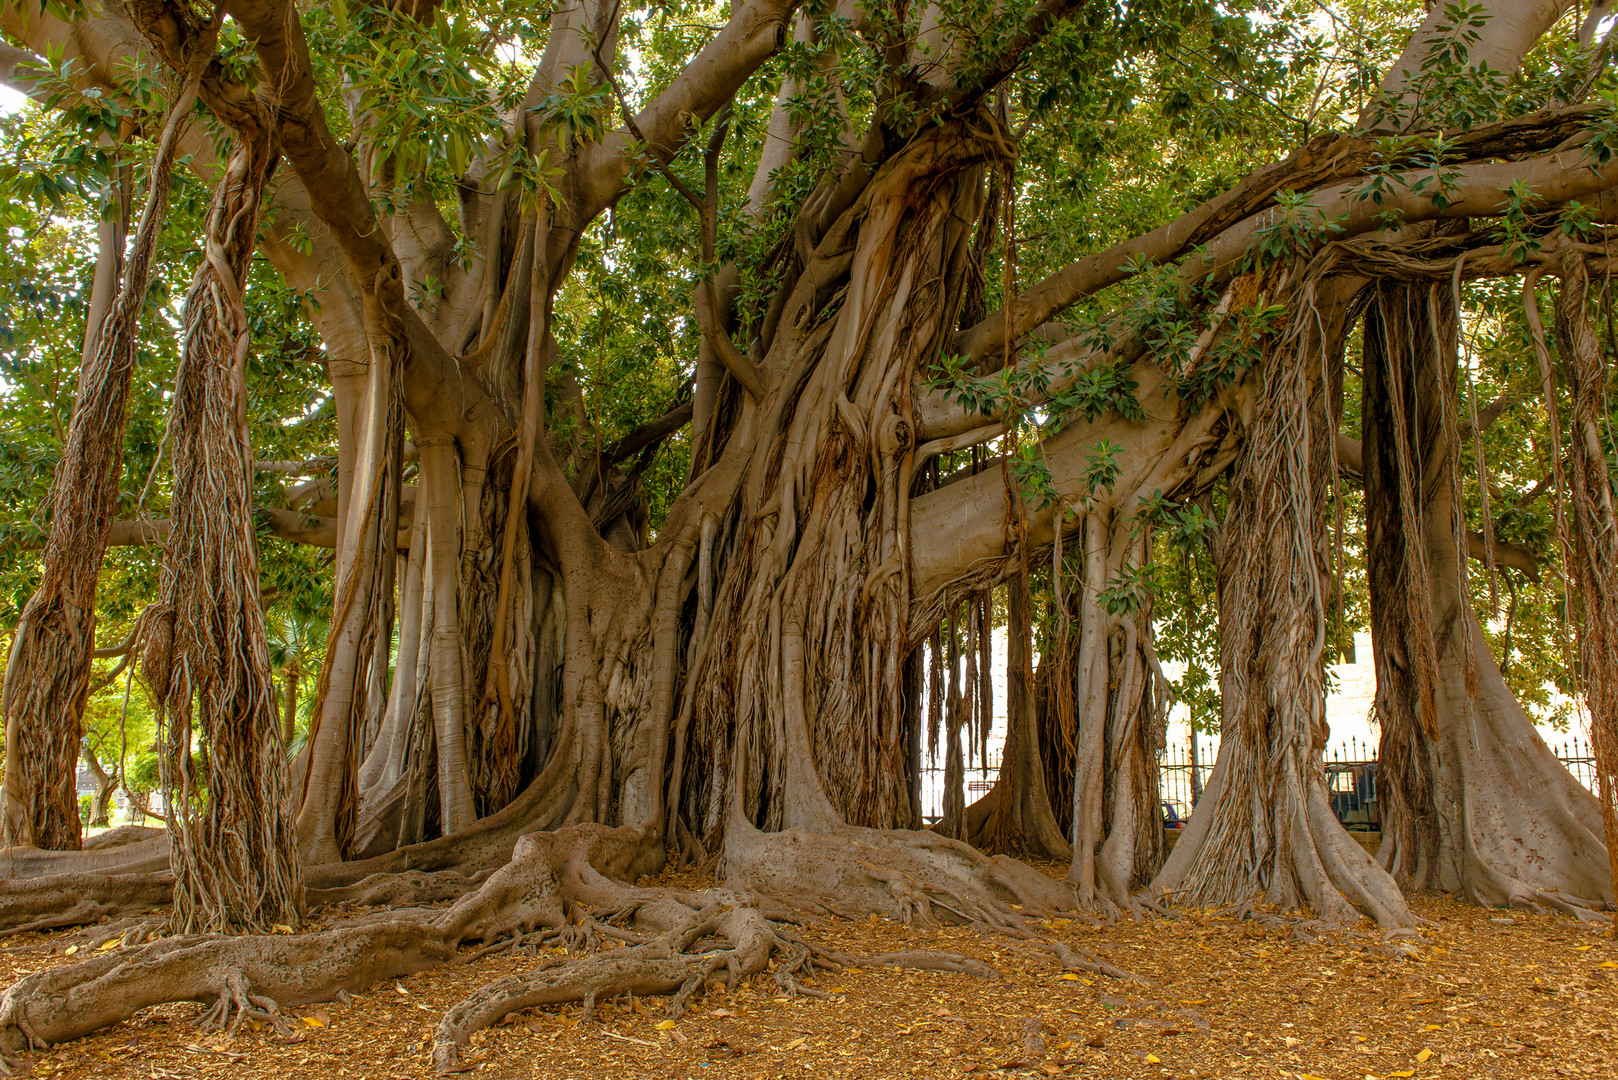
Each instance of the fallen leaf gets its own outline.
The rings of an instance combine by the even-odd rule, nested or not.
[[[65,955],[74,955],[80,950],[78,945],[69,946],[65,951]]]
[[[290,935],[294,933],[293,928],[285,924],[272,924],[272,930],[276,933]]]
[[[790,1051],[802,1046],[806,1043],[807,1039],[803,1036],[787,1044],[783,1047],[783,1051]]]
[[[1299,1072],[1297,1075],[1298,1080],[1324,1080],[1324,1078],[1312,1074]]]
[[[1079,981],[1080,977],[1076,974],[1070,972],[1062,974],[1061,979],[1065,981]]]
[[[1161,1063],[1161,1059],[1154,1054],[1148,1053],[1145,1059],[1145,1064],[1157,1064]]]
[[[120,945],[120,939],[115,938],[102,943],[98,948],[98,951],[104,951],[116,948]],[[1618,965],[1607,965],[1610,966],[1618,966]]]
[[[1602,968],[1618,968],[1618,962],[1612,961],[1604,961],[1597,964],[1596,966]]]
[[[395,988],[397,993],[408,996],[409,991],[405,988],[400,983],[396,983]]]
[[[1085,1046],[1092,1048],[1103,1048],[1105,1041],[1103,1033],[1098,1033],[1086,1041]]]
[[[1405,1078],[1415,1076],[1415,1070],[1401,1070],[1385,1074],[1389,1077],[1394,1078]]]
[[[1428,1024],[1424,1026],[1424,1030],[1429,1032],[1439,1030],[1441,1029],[1442,1025],[1436,1024]]]
[[[665,1019],[656,1025],[656,1030],[666,1031],[674,1029],[677,1023],[672,1019]]]
[[[301,1017],[302,1021],[311,1028],[320,1028],[325,1026],[325,1021],[319,1017],[313,1015]]]
[[[1429,1048],[1425,1048],[1416,1055],[1416,1061],[1419,1063],[1424,1063],[1432,1057],[1433,1051]]]
[[[1592,944],[1587,944],[1585,945],[1577,946],[1575,951],[1589,951],[1596,947]]]

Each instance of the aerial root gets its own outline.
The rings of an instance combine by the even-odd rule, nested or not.
[[[290,1036],[295,1032],[281,1015],[277,1004],[273,999],[252,993],[248,980],[239,970],[226,970],[215,1003],[193,1022],[199,1029],[206,1032],[222,1031],[233,1037],[245,1021],[258,1021],[273,1027],[279,1035]]]

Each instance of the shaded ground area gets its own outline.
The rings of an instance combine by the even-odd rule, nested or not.
[[[1430,924],[1413,950],[1387,945],[1374,931],[1302,941],[1291,931],[1204,912],[1098,928],[1083,920],[1054,920],[1054,933],[1150,980],[1140,983],[1059,974],[1048,955],[964,929],[914,930],[889,922],[816,921],[803,934],[847,954],[871,955],[910,947],[955,951],[986,960],[1003,974],[991,981],[955,974],[855,968],[814,981],[823,998],[781,998],[772,986],[709,993],[678,1023],[667,1022],[661,1000],[602,1002],[587,1021],[576,1006],[557,1013],[525,1013],[475,1038],[467,1060],[477,1075],[498,1078],[609,1076],[617,1078],[1052,1075],[1116,1078],[1273,1077],[1336,1080],[1393,1077],[1491,1078],[1612,1075],[1618,1043],[1618,949],[1605,932],[1566,918],[1476,909],[1436,897],[1421,897],[1412,906]],[[347,1002],[297,1010],[299,1034],[289,1039],[266,1030],[229,1037],[200,1035],[191,1025],[198,1006],[169,1006],[80,1042],[30,1056],[35,1075],[75,1078],[275,1077],[279,1080],[385,1080],[432,1076],[429,1049],[438,1019],[458,1000],[485,982],[532,967],[535,958],[507,953],[377,986]],[[7,984],[26,973],[68,960],[62,935],[26,935],[0,949],[0,978]],[[661,883],[697,886],[701,879],[669,875]]]

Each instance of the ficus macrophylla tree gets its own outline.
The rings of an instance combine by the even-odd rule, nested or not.
[[[1412,874],[1406,851],[1489,847],[1488,874],[1524,884],[1473,897],[1590,910],[1613,899],[1590,822],[1601,813],[1546,752],[1515,759],[1554,800],[1518,800],[1454,738],[1480,709],[1497,719],[1499,747],[1541,745],[1469,630],[1465,588],[1441,590],[1437,549],[1463,532],[1451,480],[1417,489],[1404,464],[1438,435],[1383,416],[1438,418],[1455,457],[1457,282],[1549,273],[1603,249],[1618,126],[1592,95],[1606,54],[1562,28],[1558,3],[1434,8],[1355,119],[1343,105],[1274,162],[1234,174],[1138,234],[1047,266],[1018,211],[1045,126],[1119,65],[1163,59],[1197,35],[1237,51],[1264,26],[1218,4],[942,3],[920,7],[751,0],[710,12],[700,32],[619,3],[568,0],[543,13],[496,5],[296,8],[279,0],[233,0],[206,12],[163,1],[72,11],[7,5],[0,23],[20,47],[112,95],[125,65],[191,72],[204,122],[187,130],[188,167],[245,221],[249,173],[265,186],[257,252],[305,300],[330,379],[336,463],[275,463],[300,484],[289,519],[245,498],[245,430],[213,401],[197,423],[232,453],[228,478],[198,470],[177,403],[172,519],[136,536],[219,568],[223,603],[177,592],[170,619],[205,611],[225,624],[191,639],[198,657],[242,641],[214,682],[173,682],[179,623],[147,645],[177,761],[191,748],[172,726],[196,695],[219,810],[245,786],[263,795],[255,835],[295,850],[310,904],[356,901],[411,909],[343,930],[271,939],[171,938],[18,983],[0,1004],[7,1045],[73,1038],[158,1000],[206,999],[220,1025],[445,960],[460,943],[535,936],[589,947],[610,915],[635,946],[483,991],[447,1017],[435,1055],[449,1069],[468,1034],[515,1008],[621,992],[670,993],[676,1010],[724,963],[731,980],[775,968],[784,989],[818,961],[777,923],[789,908],[966,922],[1048,948],[1063,965],[1121,974],[1043,935],[1031,914],[1161,903],[1251,903],[1412,928],[1400,886],[1451,882]],[[1371,861],[1331,815],[1323,770],[1326,628],[1344,572],[1330,517],[1350,476],[1362,476],[1386,738],[1410,741],[1394,784],[1389,864]],[[1217,576],[1222,751],[1192,826],[1165,864],[1155,783],[1168,683],[1153,644],[1157,552],[1165,541],[1211,547]],[[309,733],[285,791],[251,734],[278,744],[259,614],[247,583],[252,525],[331,547],[331,622]],[[14,926],[58,907],[118,911],[117,888],[172,864],[163,845],[138,839],[89,851],[11,851]],[[687,359],[656,415],[617,425],[606,311],[617,298],[587,288],[614,259],[660,261],[638,295],[660,316],[628,334],[647,358],[671,339]],[[988,640],[1002,593],[1012,636],[1005,760],[996,788],[972,806],[955,786],[936,831],[919,804],[924,743],[943,744],[950,785],[960,784],[962,743],[988,730]],[[197,284],[214,361],[244,340],[231,292],[243,266],[210,256]],[[703,896],[632,888],[667,853],[723,860],[724,885]],[[8,703],[7,727],[76,746],[76,717]],[[1448,768],[1459,820],[1417,821],[1427,775]],[[1348,368],[1365,371],[1364,442],[1341,438]],[[1031,641],[1048,590],[1055,675],[1039,690]],[[1518,821],[1465,816],[1483,803],[1534,819],[1537,847],[1500,843]],[[80,647],[40,654],[41,678],[77,678]],[[1005,856],[1006,850],[1069,860],[1063,884]],[[243,163],[266,116],[275,173]],[[1432,370],[1388,397],[1372,368]],[[1530,79],[1508,76],[1547,33],[1552,54]],[[1430,345],[1392,298],[1420,296]],[[966,969],[963,958],[901,953],[893,962]],[[229,911],[214,926],[255,925],[259,914]],[[416,905],[445,897],[457,904],[431,919]],[[1395,651],[1414,681],[1382,672]]]

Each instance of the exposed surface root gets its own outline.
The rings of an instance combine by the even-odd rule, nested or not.
[[[371,875],[351,885],[306,891],[309,907],[345,905],[387,907],[408,907],[459,899],[476,888],[490,876],[491,870],[468,875],[454,870],[432,872],[410,870],[398,873],[380,873]]]
[[[164,873],[106,875],[88,874],[68,874],[6,883],[0,891],[0,938],[36,931],[91,924],[105,919],[145,912],[171,902],[173,877]]]
[[[126,947],[24,978],[0,997],[0,1046],[9,1053],[73,1040],[163,1002],[197,1001],[206,1007],[201,1024],[230,1032],[247,1020],[281,1026],[280,1011],[452,961],[463,944],[483,942],[466,962],[493,951],[560,945],[564,953],[545,957],[533,971],[485,985],[446,1014],[434,1040],[434,1064],[446,1072],[460,1068],[460,1048],[478,1031],[521,1009],[582,1000],[587,1008],[614,995],[666,996],[673,1017],[716,978],[731,987],[767,972],[781,994],[825,995],[804,982],[817,971],[851,966],[897,966],[993,977],[990,966],[960,954],[902,950],[862,960],[804,942],[788,925],[804,909],[978,926],[1049,953],[1066,969],[1123,977],[1128,974],[1050,937],[1032,919],[1072,908],[1069,891],[1029,867],[1006,858],[992,858],[933,834],[847,829],[830,836],[794,831],[765,835],[738,826],[729,831],[727,884],[703,891],[639,887],[633,882],[663,865],[664,841],[650,830],[580,825],[521,838],[511,860],[448,908],[382,912],[331,930],[301,935],[183,936],[140,944],[149,927],[125,924]],[[471,887],[471,879],[456,873],[410,873],[372,878],[322,894],[327,903],[428,902]]]
[[[1073,891],[1022,863],[1005,856],[987,856],[967,845],[928,831],[882,830],[844,827],[829,835],[792,830],[767,834],[749,828],[744,821],[727,826],[726,880],[788,905],[803,904],[848,917],[880,915],[911,925],[966,924],[1032,944],[1051,953],[1066,971],[1083,971],[1121,978],[1133,977],[1119,968],[1049,937],[1031,919],[1076,910]]]
[[[28,847],[0,848],[0,879],[18,880],[74,874],[95,875],[152,873],[166,871],[169,865],[169,848],[165,831],[143,829],[157,834],[107,846],[89,845],[82,851],[51,851]]]

